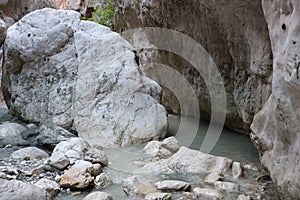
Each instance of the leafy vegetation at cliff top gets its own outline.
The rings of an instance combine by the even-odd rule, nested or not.
[[[99,5],[97,5],[94,7],[95,11],[91,13],[92,15],[92,17],[88,18],[82,18],[89,21],[93,21],[105,26],[110,27],[112,30],[114,27],[114,20],[116,9],[114,2],[111,0],[107,0],[105,1]]]

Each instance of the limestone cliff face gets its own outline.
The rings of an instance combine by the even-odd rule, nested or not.
[[[226,126],[239,132],[246,133],[250,132],[249,128],[254,116],[262,107],[270,95],[271,91],[272,69],[272,55],[266,20],[263,13],[260,0],[248,0],[244,1],[238,0],[227,1],[223,0],[216,1],[208,0],[191,0],[181,1],[171,0],[165,1],[155,0],[149,1],[139,0],[135,1],[133,0],[125,1],[119,0],[115,27],[118,32],[124,31],[135,28],[153,26],[167,28],[179,31],[191,37],[204,47],[212,57],[218,68],[224,80],[227,96],[227,111]],[[204,82],[199,74],[187,61],[172,53],[159,50],[148,54],[140,50],[139,55],[143,63],[151,61],[168,65],[175,69],[185,76],[193,87],[199,99],[201,113],[201,117],[208,119],[210,118],[210,98]],[[166,107],[175,112],[179,109],[177,103],[169,92],[164,94],[163,102]],[[147,73],[148,68],[142,70]],[[155,74],[161,79],[160,74]]]
[[[251,135],[253,140],[256,144],[261,154],[261,160],[264,166],[268,169],[273,180],[277,186],[279,192],[282,199],[300,199],[300,159],[299,155],[300,135],[299,137],[300,129],[299,123],[300,119],[300,80],[299,76],[300,58],[300,1],[296,0],[263,0],[263,7],[268,25],[274,57],[273,66],[273,74],[272,95],[264,106],[262,110],[257,114],[251,127],[253,134]]]

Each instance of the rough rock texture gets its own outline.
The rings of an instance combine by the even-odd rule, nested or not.
[[[112,196],[110,194],[103,192],[95,192],[91,193],[84,198],[83,200],[113,200]]]
[[[173,180],[163,180],[165,181],[160,181],[154,184],[157,188],[158,190],[165,191],[189,191],[191,187],[191,184],[183,181]]]
[[[46,178],[44,178],[40,179],[38,182],[37,181],[34,185],[46,190],[49,194],[50,196],[54,196],[60,191],[60,187],[59,187],[58,183],[57,183],[54,181],[50,180]]]
[[[206,0],[199,1],[191,0],[182,1],[170,0],[166,1],[154,0],[131,0],[125,1],[119,0],[115,29],[119,32],[140,27],[147,27],[151,26],[167,28],[179,31],[191,37],[204,47],[211,56],[216,64],[223,78],[227,94],[227,115],[226,126],[239,132],[250,133],[249,128],[254,115],[259,111],[270,95],[272,72],[272,55],[267,26],[263,13],[261,5],[261,0],[236,0],[230,1],[220,0],[216,1]],[[157,53],[153,50],[151,51],[140,51],[141,64],[148,61],[165,64],[172,67],[184,75],[193,87],[199,99],[201,113],[201,117],[208,119],[210,112],[210,99],[209,94],[201,77],[197,71],[190,66],[191,65],[179,57],[169,52],[161,52]],[[164,94],[164,104],[176,109],[177,105],[174,105],[172,97]],[[151,72],[151,67],[142,69],[159,80],[164,78],[163,75]],[[182,86],[178,83],[177,87]],[[179,43],[182,41],[175,41]]]
[[[21,125],[16,123],[5,122],[1,124],[0,125],[0,147],[3,147],[7,145],[28,145],[29,143],[27,140],[23,139],[21,133],[26,129],[25,127]]]
[[[41,160],[49,157],[49,155],[44,151],[35,147],[28,147],[26,148],[20,149],[16,151],[11,154],[11,158],[16,159],[32,159]]]
[[[11,111],[25,121],[41,123],[51,123],[66,128],[74,128],[78,131],[80,136],[100,145],[107,146],[124,146],[144,142],[164,136],[167,126],[167,120],[165,108],[159,104],[161,89],[158,84],[142,75],[135,60],[134,48],[116,33],[111,32],[108,28],[95,23],[80,20],[80,14],[73,11],[60,11],[48,8],[30,13],[8,29],[7,37],[5,44],[2,87],[6,102]]]
[[[103,165],[107,165],[108,164],[108,160],[104,152],[80,138],[73,138],[69,140],[59,143],[54,149],[48,161],[50,165],[51,165],[59,169],[63,169],[65,168],[70,164],[74,164],[78,160],[84,160],[89,161],[93,163],[99,163]]]
[[[83,189],[89,186],[94,180],[94,178],[92,177],[90,169],[88,167],[80,166],[73,166],[73,167],[65,172],[62,176],[60,180],[60,186],[64,188],[81,189]]]
[[[150,163],[144,166],[144,170],[150,171],[168,173],[173,173],[177,172],[184,173],[222,173],[222,174],[230,169],[233,161],[227,158],[214,156],[213,155],[205,154],[199,151],[189,149],[185,147],[181,147],[178,152],[169,158]]]
[[[272,44],[272,48],[274,56],[273,69],[272,94],[261,111],[257,114],[251,127],[253,132],[252,139],[256,145],[261,155],[262,164],[269,170],[271,178],[276,185],[282,199],[300,199],[300,158],[299,154],[300,134],[300,128],[299,124],[300,120],[300,81],[299,77],[300,57],[300,20],[299,16],[300,12],[300,1],[294,0],[263,0],[263,7],[268,25]]]
[[[148,181],[147,179],[143,177],[138,175],[134,175],[123,180],[123,189],[127,196],[145,197],[148,194],[157,192],[157,190],[152,182]]]
[[[29,183],[24,183],[20,181],[16,181],[16,180],[9,181],[2,179],[0,179],[0,200],[21,200],[19,199],[26,200],[32,200],[36,199],[41,200],[46,200],[47,198],[47,191],[39,187]]]

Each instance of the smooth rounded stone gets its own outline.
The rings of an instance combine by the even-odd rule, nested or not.
[[[35,147],[27,147],[18,150],[12,153],[10,157],[14,159],[20,159],[25,160],[23,159],[30,160],[40,160],[44,159],[49,158],[49,155],[44,151]]]
[[[172,195],[169,193],[153,193],[146,195],[145,200],[172,200]]]
[[[113,185],[113,181],[112,181],[111,177],[109,177],[106,173],[103,173],[99,174],[99,175],[95,177],[94,183],[97,189],[98,188],[103,188],[107,187],[111,185]]]
[[[35,168],[30,171],[29,175],[34,176],[38,176],[44,172],[45,172],[46,168],[46,166],[45,165],[41,165]]]
[[[232,192],[233,191],[239,191],[239,187],[240,189],[239,185],[229,182],[226,182],[218,181],[214,183],[215,188],[220,191]]]
[[[47,200],[47,194],[46,190],[43,189],[30,183],[25,183],[20,181],[14,180],[9,181],[2,179],[0,179],[0,200]]]
[[[92,143],[106,147],[118,147],[144,143],[156,139],[163,138],[167,132],[167,113],[164,107],[159,103],[162,90],[159,85],[142,74],[136,61],[135,49],[117,33],[112,32],[109,28],[90,21],[82,20],[80,13],[68,10],[58,10],[46,8],[29,13],[7,30],[7,37],[5,41],[3,69],[3,92],[7,104],[12,113],[29,123],[52,124],[68,129],[75,129],[81,137]]]
[[[93,192],[91,193],[84,198],[82,199],[85,200],[113,200],[112,195],[109,194],[104,192]]]
[[[143,170],[148,172],[165,173],[172,173],[176,172],[185,173],[204,173],[208,174],[213,172],[223,174],[230,170],[233,161],[230,159],[224,157],[220,157],[207,154],[201,152],[196,150],[189,149],[183,146],[173,155],[170,158],[149,163],[143,167]]]
[[[223,176],[222,174],[217,173],[213,172],[206,176],[204,182],[208,183],[213,184],[217,181],[222,181],[224,177]]]
[[[172,136],[173,137],[169,137],[163,140],[161,144],[162,147],[172,152],[172,153],[176,153],[180,148],[180,144],[179,146],[178,142],[176,138]]]
[[[107,165],[108,164],[108,160],[104,152],[102,151],[80,138],[72,138],[67,141],[59,142],[61,143],[57,144],[52,153],[50,159],[49,157],[48,162],[50,165],[59,169],[63,169],[67,167],[69,164],[73,164],[78,160],[84,160],[88,161],[92,163],[99,163],[103,165]]]
[[[7,145],[20,146],[24,146],[29,145],[29,142],[27,140],[23,139],[21,134],[26,128],[20,124],[8,122],[3,122],[5,123],[0,124],[0,147],[3,147]]]
[[[209,188],[201,188],[197,187],[193,189],[193,191],[197,198],[198,197],[203,197],[217,199],[222,199],[222,196],[217,190]]]
[[[138,175],[134,175],[123,180],[123,190],[127,196],[136,196],[144,198],[147,194],[153,193],[157,192],[157,190],[153,183],[149,181],[143,177]]]
[[[46,178],[43,178],[41,179],[34,184],[34,185],[44,189],[51,195],[49,196],[55,196],[60,190],[60,188],[57,182],[50,180]]]
[[[237,199],[238,200],[251,200],[251,197],[249,196],[243,195],[239,195]]]
[[[60,186],[64,188],[79,189],[83,189],[89,186],[94,180],[94,178],[92,177],[90,169],[87,167],[79,167],[75,166],[67,170],[61,177],[60,182]]]
[[[243,176],[243,170],[241,166],[241,163],[237,162],[233,162],[232,167],[232,175],[234,179],[237,179]]]
[[[188,183],[183,181],[173,180],[163,180],[165,181],[160,181],[154,184],[156,186],[158,190],[165,191],[189,191],[191,187],[191,184]]]
[[[49,148],[52,149],[59,143],[63,141],[66,141],[73,137],[77,137],[75,135],[61,127],[53,125],[54,124],[43,124],[38,130],[39,134],[36,138],[36,141],[38,145],[44,146]]]

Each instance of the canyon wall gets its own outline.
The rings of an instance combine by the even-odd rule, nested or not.
[[[273,75],[272,94],[262,110],[257,114],[251,127],[252,131],[251,137],[259,150],[261,155],[261,162],[268,170],[272,179],[276,185],[282,199],[300,199],[300,159],[299,155],[300,139],[300,129],[299,125],[300,119],[300,81],[299,77],[300,57],[300,2],[297,0],[263,0],[263,7],[268,24],[274,58],[273,65]]]
[[[227,96],[227,101],[226,126],[236,131],[249,134],[250,130],[249,128],[254,116],[262,107],[268,98],[271,92],[272,68],[272,54],[268,31],[260,0],[248,0],[244,1],[238,0],[228,1],[194,0],[178,1],[174,0],[162,1],[157,0],[147,1],[136,1],[132,0],[126,1],[119,0],[115,27],[117,32],[121,32],[132,29],[142,27],[159,27],[171,29],[181,32],[192,38],[206,49],[216,64],[223,78]],[[199,73],[190,65],[188,61],[173,53],[159,50],[152,50],[151,54],[142,50],[139,52],[140,62],[145,63],[153,61],[170,66],[185,76],[193,88],[198,97],[202,118],[209,120],[210,116],[210,111],[211,103],[209,92],[206,87],[205,83]],[[164,93],[163,103],[170,111],[178,112],[179,106],[175,98],[168,92]],[[156,80],[164,78],[162,74],[155,74]],[[144,67],[142,70],[147,74],[150,69]]]

